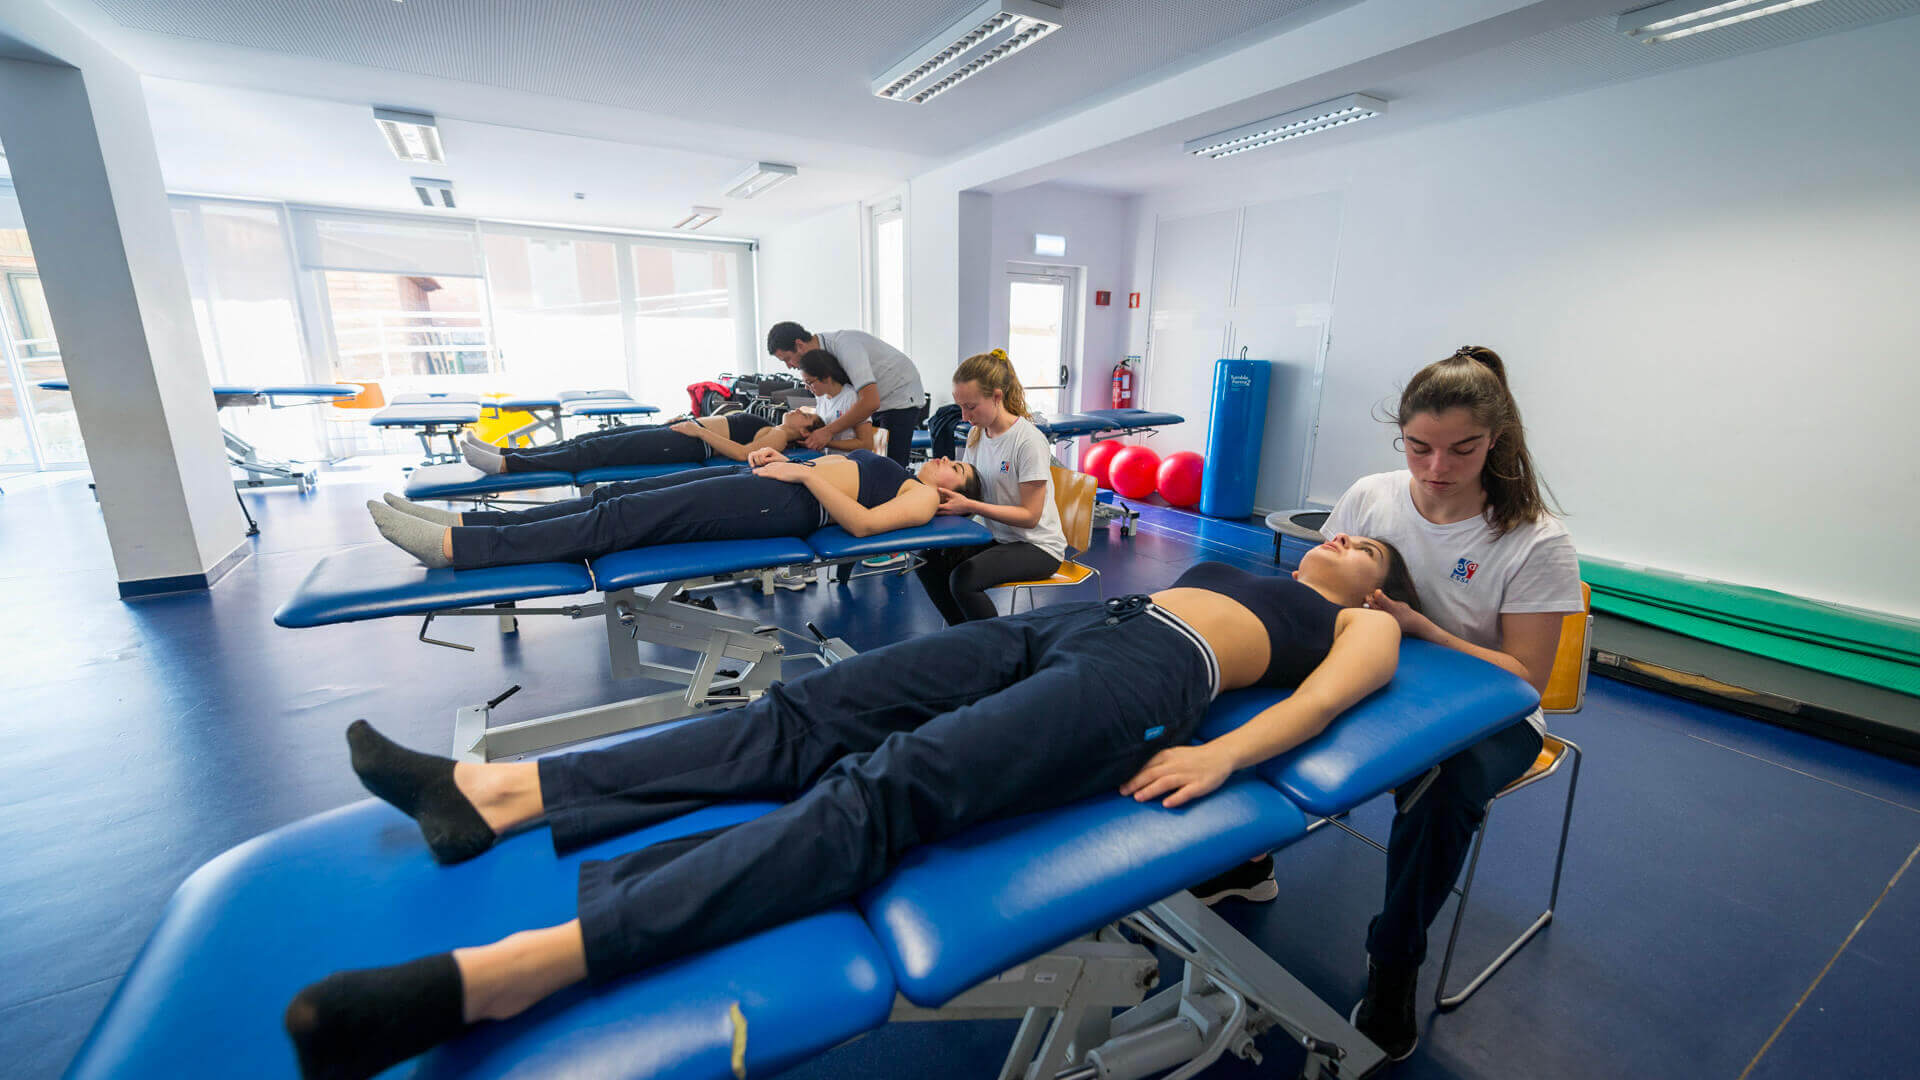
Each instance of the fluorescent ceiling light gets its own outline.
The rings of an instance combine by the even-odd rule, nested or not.
[[[429,207],[441,206],[450,209],[455,208],[453,193],[453,184],[450,180],[420,177],[412,177],[409,182],[423,205]],[[439,197],[439,203],[435,202],[435,196]]]
[[[412,162],[443,163],[445,159],[434,116],[381,108],[374,108],[375,122],[389,142],[390,148],[400,160]]]
[[[1727,26],[1808,5],[1819,0],[1672,0],[1617,17],[1616,29],[1641,42],[1650,43],[1680,39],[1704,31]]]
[[[734,179],[725,192],[726,197],[745,199],[750,199],[797,174],[797,169],[791,165],[766,162],[757,162]]]
[[[1352,94],[1341,98],[1281,114],[1232,129],[1186,142],[1182,148],[1190,154],[1218,159],[1384,114],[1386,102],[1363,94]]]
[[[1064,25],[1059,7],[1036,0],[988,0],[934,37],[871,82],[872,93],[885,99],[924,103],[951,89],[969,77],[1041,40]]]
[[[689,215],[675,224],[673,228],[679,230],[691,231],[696,230],[710,223],[723,213],[720,208],[700,206],[693,206]]]

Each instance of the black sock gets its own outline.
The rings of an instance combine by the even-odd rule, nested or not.
[[[347,731],[353,769],[368,790],[416,820],[436,860],[444,864],[457,863],[481,854],[493,845],[496,834],[453,781],[453,760],[407,749],[382,736],[364,719],[355,721]]]
[[[459,970],[450,952],[394,966],[335,973],[302,989],[288,1006],[283,1023],[295,1046],[304,1080],[363,1080],[459,1035],[468,1026],[463,1020],[463,991]]]

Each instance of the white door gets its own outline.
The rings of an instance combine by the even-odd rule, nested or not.
[[[1072,355],[1072,316],[1073,280],[1069,275],[1021,272],[1009,274],[1009,356],[1024,389],[1030,409],[1053,417],[1069,410],[1061,408],[1070,379],[1069,359]]]

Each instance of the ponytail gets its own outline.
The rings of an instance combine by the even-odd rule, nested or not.
[[[1535,521],[1549,513],[1542,483],[1528,450],[1519,408],[1510,390],[1503,361],[1495,351],[1481,346],[1463,346],[1451,355],[1420,370],[1407,384],[1390,421],[1402,428],[1419,413],[1441,414],[1453,408],[1467,408],[1475,424],[1488,428],[1492,441],[1480,476],[1487,501],[1486,518],[1498,536],[1519,525]]]
[[[1025,418],[1030,415],[1024,395],[1024,390],[1005,350],[997,347],[989,352],[969,357],[959,365],[952,380],[955,384],[967,382],[976,384],[983,394],[990,395],[996,391],[1002,394],[1001,407],[1019,417]],[[967,444],[970,448],[976,445],[983,432],[977,426],[969,434]]]

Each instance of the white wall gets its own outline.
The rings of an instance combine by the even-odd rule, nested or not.
[[[967,322],[970,293],[986,301],[987,348],[1006,347],[1009,333],[1008,263],[1019,263],[1078,268],[1080,281],[1076,335],[1082,358],[1067,400],[1071,409],[1109,406],[1108,371],[1123,357],[1127,331],[1125,282],[1132,261],[1134,197],[1050,183],[992,196],[991,248],[984,266],[985,286],[976,293],[962,281],[962,326]],[[1067,246],[1063,258],[1033,255],[1033,237],[1036,232],[1066,236]],[[1115,302],[1104,308],[1093,305],[1095,291],[1113,292]]]
[[[1445,125],[1319,152],[1299,146],[1245,156],[1203,187],[1153,195],[1141,207],[1133,277],[1148,279],[1155,218],[1336,190],[1346,206],[1311,498],[1328,503],[1356,476],[1400,465],[1373,413],[1416,368],[1467,343],[1491,345],[1506,357],[1537,462],[1568,512],[1567,521],[1582,552],[1908,616],[1920,616],[1920,576],[1911,565],[1920,532],[1920,441],[1911,415],[1920,399],[1920,307],[1914,300],[1920,245],[1920,140],[1910,137],[1920,97],[1920,18],[1911,18]],[[1130,320],[1134,352],[1145,344],[1146,319]],[[1157,371],[1145,391],[1151,406],[1156,383],[1193,373]]]
[[[795,321],[812,331],[862,328],[862,250],[861,206],[849,203],[770,233],[762,241],[757,255],[759,332],[755,352],[764,358],[766,330],[779,321]],[[763,358],[762,364],[778,367],[777,361]]]

